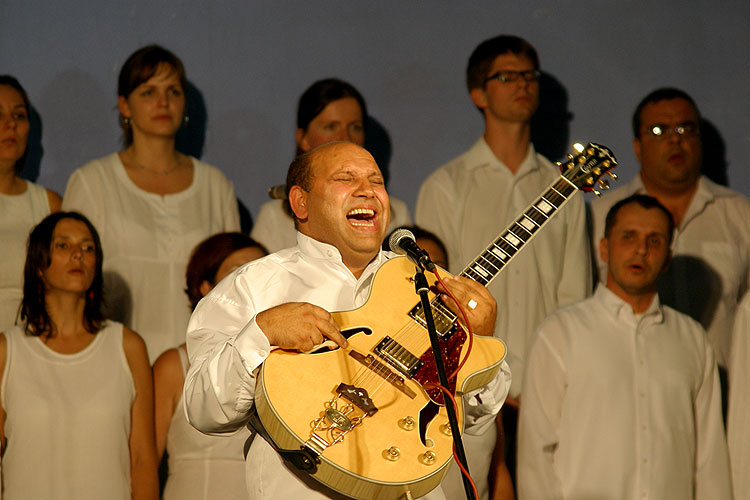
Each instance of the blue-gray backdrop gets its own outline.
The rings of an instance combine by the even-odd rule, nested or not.
[[[316,79],[335,75],[351,82],[363,92],[375,122],[369,133],[378,158],[390,170],[390,192],[413,206],[420,183],[433,169],[468,148],[482,132],[482,122],[463,85],[467,57],[479,41],[503,32],[523,36],[538,48],[544,73],[542,126],[534,132],[550,156],[561,154],[574,141],[597,141],[611,146],[621,161],[620,175],[627,180],[637,171],[631,145],[630,114],[640,98],[656,86],[677,85],[693,95],[711,126],[710,167],[720,175],[724,168],[732,188],[750,195],[750,175],[745,166],[750,147],[748,84],[750,80],[750,2],[550,0],[448,2],[444,1],[338,1],[60,0],[0,0],[0,73],[15,74],[27,88],[37,114],[34,139],[35,157],[27,175],[62,193],[70,172],[90,159],[120,148],[116,109],[116,76],[127,55],[142,45],[156,41],[182,57],[192,86],[190,134],[182,147],[221,168],[234,183],[239,197],[254,215],[271,185],[282,182],[294,149],[293,137],[296,99]]]

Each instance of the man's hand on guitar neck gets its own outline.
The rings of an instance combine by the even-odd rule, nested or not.
[[[495,322],[497,314],[497,303],[485,286],[466,277],[456,276],[454,277],[444,277],[443,281],[461,304],[472,327],[473,333],[484,336],[493,336]],[[437,282],[437,291],[444,294],[440,297],[444,304],[461,318],[460,311],[454,302],[445,292]],[[475,306],[470,308],[470,303]]]
[[[257,314],[256,323],[265,335],[271,345],[284,349],[292,349],[304,352],[309,351],[318,345],[329,339],[342,348],[347,347],[347,341],[341,334],[338,327],[330,313],[319,307],[305,302],[294,302],[280,305],[269,309]]]

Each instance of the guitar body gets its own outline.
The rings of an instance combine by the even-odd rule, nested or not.
[[[334,313],[334,317],[343,332],[359,331],[349,338],[349,348],[308,354],[275,349],[263,364],[256,390],[256,409],[265,429],[280,449],[298,449],[310,440],[316,420],[323,416],[342,383],[366,390],[376,413],[365,417],[339,440],[334,436],[327,440],[334,443],[322,450],[314,477],[329,487],[351,497],[362,499],[397,499],[409,491],[414,498],[423,496],[439,484],[452,458],[452,442],[445,408],[434,403],[417,380],[437,382],[437,376],[432,376],[434,366],[426,362],[412,379],[402,376],[402,382],[394,384],[361,361],[351,354],[372,355],[378,345],[386,337],[394,338],[414,355],[424,360],[431,356],[428,332],[409,315],[418,301],[413,282],[414,266],[405,256],[387,261],[377,272],[368,302],[356,310]],[[505,346],[498,338],[474,336],[471,354],[455,380],[458,395],[484,386],[494,378],[505,355]],[[452,358],[449,366],[455,366],[460,349],[462,359],[469,342],[462,342],[466,335],[460,331],[440,346]],[[332,415],[346,414],[356,423],[358,410],[345,409],[349,401],[340,398],[333,405],[337,410]],[[457,398],[460,425],[463,430],[462,398]],[[425,407],[431,407],[437,415],[420,414]],[[382,363],[394,373],[398,373],[392,366]]]

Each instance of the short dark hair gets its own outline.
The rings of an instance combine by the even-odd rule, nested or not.
[[[180,59],[172,52],[156,44],[152,44],[139,49],[129,56],[121,68],[118,79],[118,96],[126,98],[140,85],[148,80],[156,74],[160,66],[165,64],[171,67],[178,77],[183,90],[187,91],[187,81],[184,67]],[[123,130],[124,143],[127,147],[132,144],[133,139],[132,128],[125,122],[124,117],[120,116],[120,125]]]
[[[83,215],[77,212],[57,212],[48,216],[33,228],[29,236],[24,271],[24,284],[21,308],[21,319],[26,321],[25,331],[27,335],[38,336],[45,334],[52,334],[53,326],[46,307],[46,290],[42,272],[50,266],[51,260],[50,254],[53,232],[59,222],[64,219],[73,219],[83,222],[90,232],[94,241],[96,260],[96,266],[93,282],[85,294],[84,319],[84,327],[90,333],[95,334],[100,330],[104,317],[101,311],[103,299],[103,279],[102,266],[103,256],[100,238],[93,224]]]
[[[329,103],[348,97],[354,98],[358,103],[362,112],[363,120],[367,119],[367,107],[364,99],[354,86],[344,81],[334,78],[327,78],[315,82],[303,92],[298,101],[297,114],[297,128],[306,130],[312,120],[322,112]]]
[[[651,92],[640,101],[636,108],[632,118],[632,126],[635,139],[640,137],[640,130],[642,125],[642,121],[641,117],[643,109],[649,104],[656,103],[664,100],[683,99],[692,105],[698,118],[700,124],[700,113],[696,104],[692,97],[682,90],[671,87],[662,87]]]
[[[24,105],[27,117],[31,118],[31,107],[27,92],[16,78],[10,75],[0,75],[0,85],[6,85],[18,91],[22,98]],[[14,169],[15,173],[18,174],[23,170],[27,156],[28,150],[28,143],[26,149],[23,154],[15,164]]]
[[[430,240],[438,246],[445,256],[446,260],[446,264],[449,263],[449,257],[447,249],[441,239],[433,233],[417,225],[404,225],[406,226],[401,226],[393,230],[384,240],[382,246],[383,250],[391,250],[390,245],[390,238],[393,233],[400,229],[405,229],[410,231],[414,235],[415,239],[423,239]]]
[[[623,207],[635,203],[645,209],[657,209],[663,212],[668,221],[668,230],[669,238],[668,243],[671,244],[675,227],[674,220],[671,213],[655,198],[651,196],[643,194],[634,194],[617,202],[611,207],[606,216],[605,222],[604,237],[609,238],[612,229],[616,223],[616,219],[619,212]]]
[[[285,189],[284,207],[285,211],[293,217],[296,225],[296,217],[291,208],[289,201],[289,195],[290,191],[293,186],[299,186],[305,191],[309,191],[311,187],[313,155],[318,148],[314,148],[313,150],[297,155],[291,163],[288,169],[286,180]]]
[[[534,69],[539,70],[539,61],[537,53],[534,47],[527,41],[519,37],[511,35],[500,35],[484,41],[477,46],[470,56],[466,71],[466,83],[469,91],[475,88],[484,88],[486,78],[488,77],[492,64],[497,57],[504,54],[511,53],[528,58],[533,63]]]
[[[216,281],[216,275],[224,260],[235,251],[245,248],[259,248],[264,254],[268,254],[267,250],[262,244],[242,233],[234,232],[216,234],[199,243],[192,252],[186,271],[186,290],[192,310],[204,296],[199,289],[203,281],[207,281],[213,285]]]

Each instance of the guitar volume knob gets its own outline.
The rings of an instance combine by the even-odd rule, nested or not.
[[[392,446],[387,449],[383,451],[383,455],[387,460],[392,461],[397,461],[400,457],[400,451],[397,447],[393,446]]]
[[[420,455],[420,461],[425,465],[432,465],[436,462],[437,458],[436,454],[434,452],[430,451],[426,451],[426,452]]]
[[[410,416],[406,416],[398,421],[398,426],[404,430],[409,431],[414,430],[415,426],[416,426],[416,422],[414,418]]]

